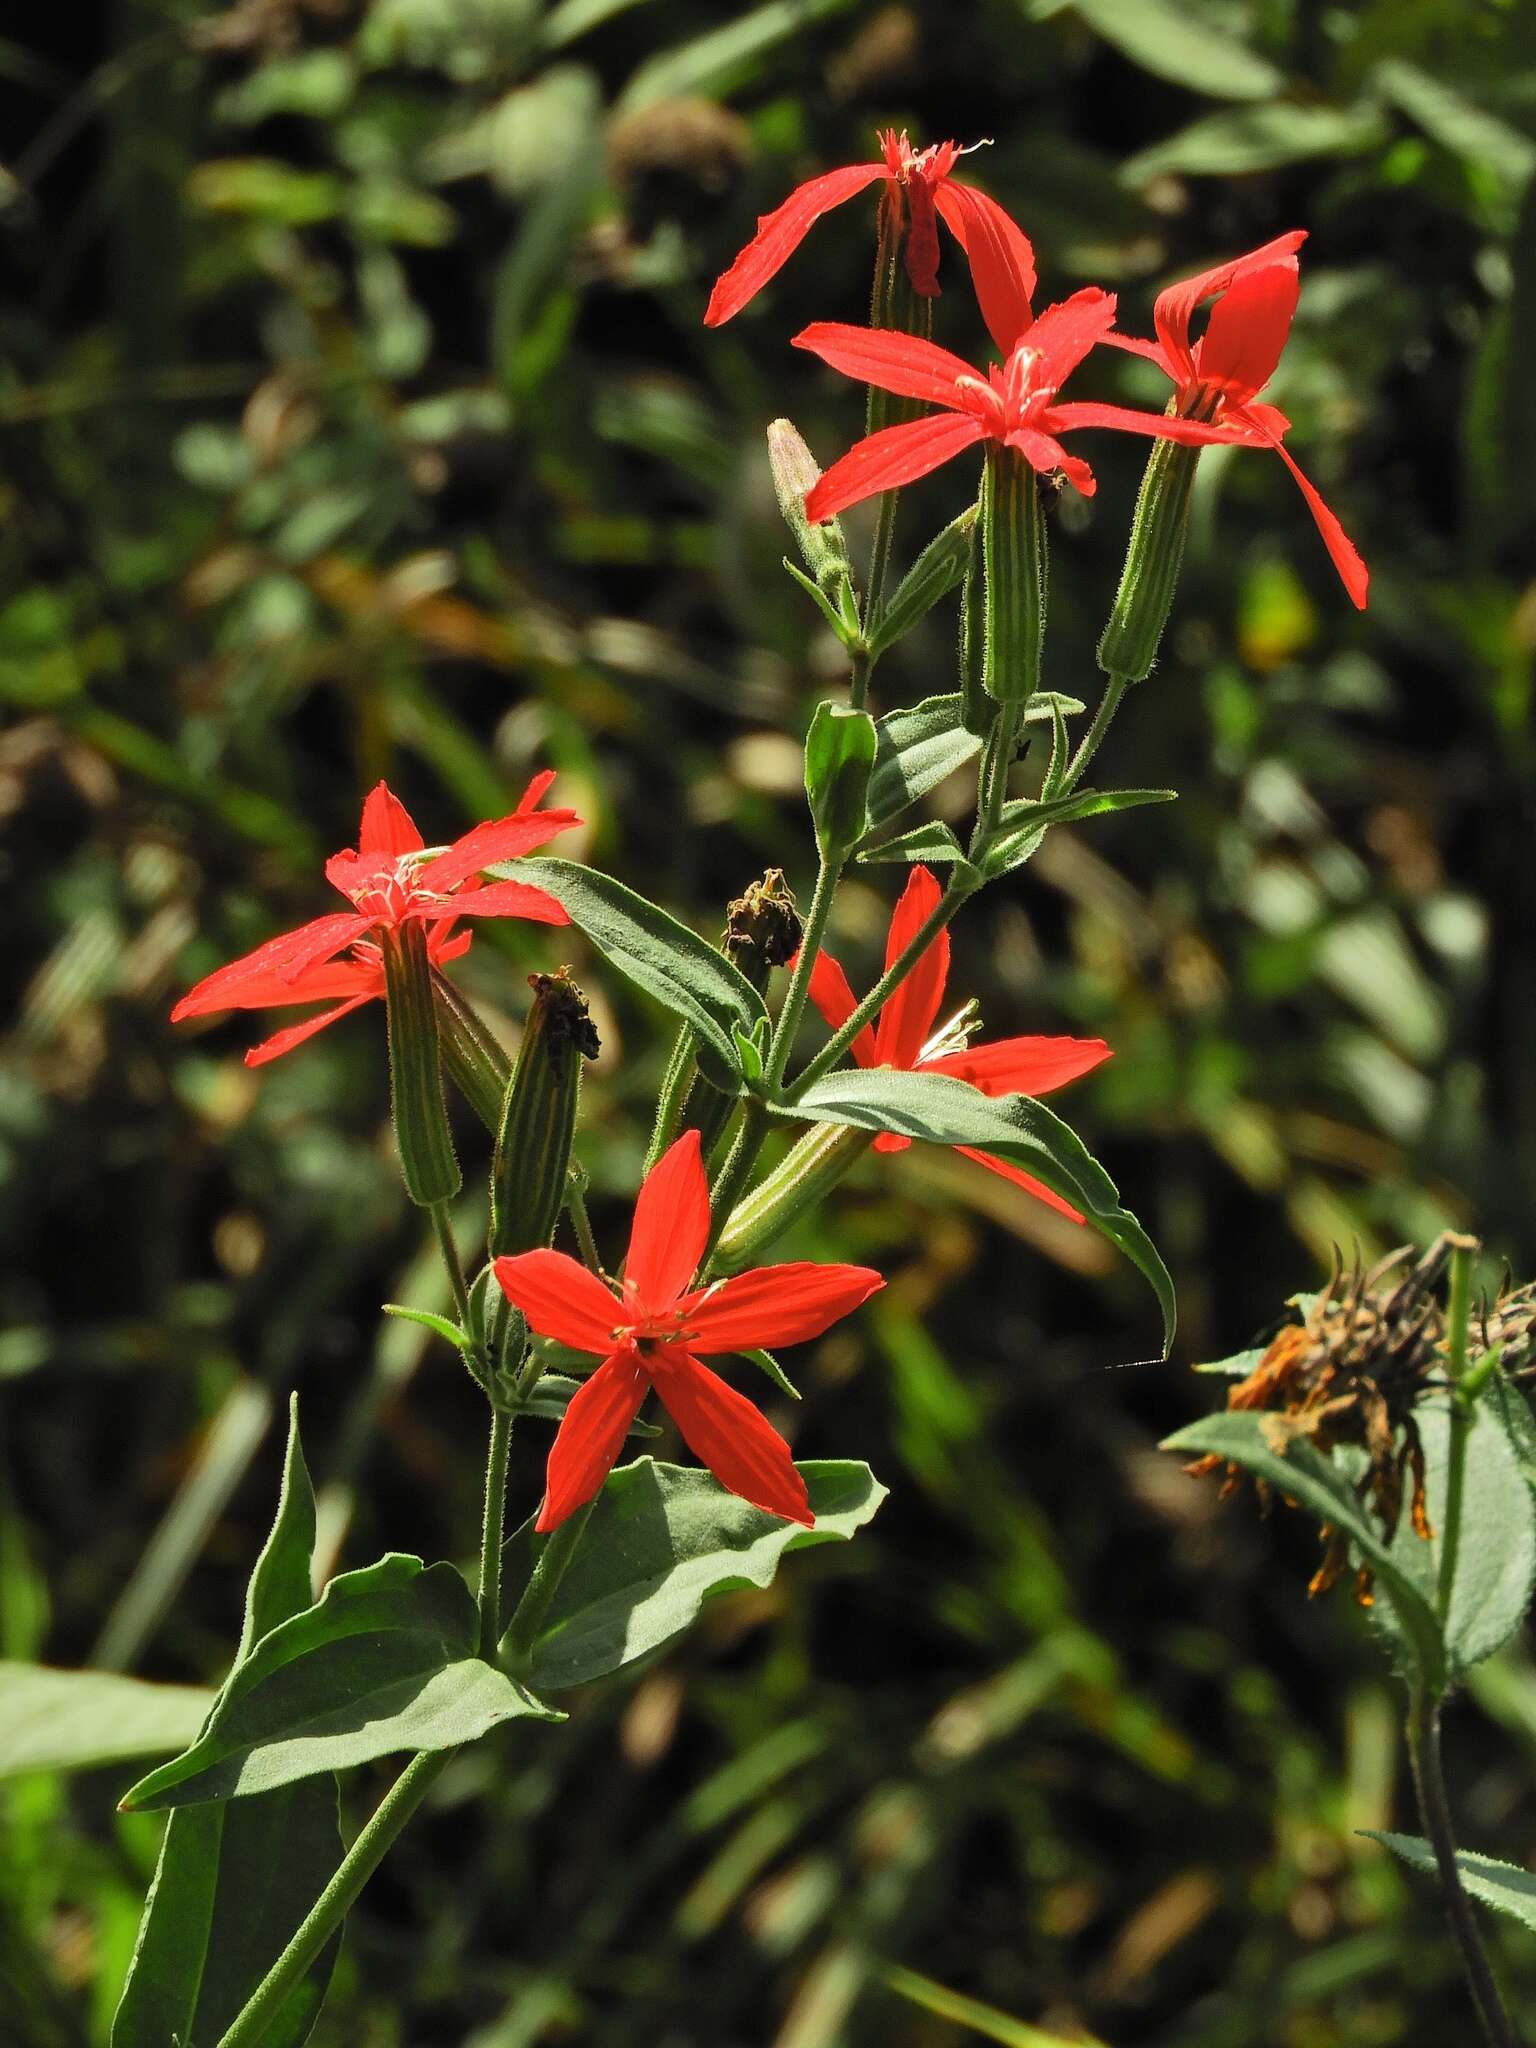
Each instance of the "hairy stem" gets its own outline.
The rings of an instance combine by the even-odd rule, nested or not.
[[[1471,1407],[1464,1392],[1471,1312],[1471,1280],[1476,1245],[1473,1239],[1453,1240],[1447,1318],[1449,1348],[1447,1366],[1452,1392],[1447,1459],[1447,1473],[1437,1591],[1437,1610],[1443,1626],[1449,1614],[1453,1597],[1463,1521],[1466,1453],[1472,1418]]]
[[[1060,794],[1070,793],[1079,783],[1099,748],[1130,684],[1130,678],[1117,673],[1111,673],[1090,725],[1070,763],[1060,785]]]
[[[358,1835],[329,1883],[268,1973],[217,2044],[217,2048],[256,2048],[288,1997],[312,1965],[452,1755],[452,1750],[418,1754],[412,1759]]]
[[[770,1093],[780,1086],[804,1011],[816,958],[819,953],[843,864],[821,860],[794,966],[772,1037],[765,1066],[765,1086]]]
[[[481,1548],[478,1587],[478,1603],[480,1616],[479,1655],[486,1660],[493,1660],[501,1631],[501,1568],[510,1446],[513,1426],[513,1416],[493,1406],[484,1483]]]
[[[557,1589],[583,1534],[594,1504],[589,1501],[551,1532],[545,1540],[534,1570],[512,1617],[507,1639],[507,1660],[514,1673],[525,1673],[531,1651]]]
[[[1422,1689],[1414,1690],[1407,1725],[1408,1748],[1422,1824],[1434,1854],[1440,1888],[1453,1935],[1459,1949],[1475,2007],[1491,2048],[1521,2048],[1520,2041],[1504,2008],[1459,1869],[1441,1765],[1439,1703]]]

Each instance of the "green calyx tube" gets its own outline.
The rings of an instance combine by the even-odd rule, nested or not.
[[[728,1274],[746,1267],[787,1228],[797,1215],[805,1213],[847,1174],[873,1142],[874,1132],[838,1125],[816,1125],[798,1140],[778,1166],[744,1197],[732,1211],[711,1262],[711,1271]]]
[[[415,919],[383,935],[382,949],[385,973],[392,1116],[404,1181],[412,1202],[429,1208],[451,1199],[461,1187],[461,1176],[448,1125],[443,1091],[436,1011],[424,927]]]
[[[432,975],[440,1051],[446,1074],[494,1138],[498,1128],[512,1069],[507,1054],[457,986],[437,968]]]
[[[1112,611],[1098,648],[1097,659],[1102,670],[1133,682],[1143,680],[1152,670],[1171,610],[1183,554],[1199,448],[1161,439],[1151,451],[1140,487],[1123,569]]]
[[[1045,623],[1047,567],[1044,509],[1035,472],[1020,452],[998,443],[988,443],[983,487],[981,528],[982,536],[984,637],[982,668],[985,693],[998,703],[1025,705],[1040,687]]]
[[[581,991],[565,969],[529,977],[535,997],[500,1117],[492,1171],[489,1247],[492,1258],[545,1247],[551,1242],[566,1193],[567,1175],[576,1122],[582,1062],[597,1055],[600,1044]]]

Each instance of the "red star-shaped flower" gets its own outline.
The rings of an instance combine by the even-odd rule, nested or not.
[[[1280,456],[1299,486],[1347,592],[1357,608],[1366,607],[1369,571],[1337,518],[1282,444],[1291,422],[1277,408],[1257,401],[1257,395],[1273,374],[1286,341],[1299,295],[1298,249],[1306,234],[1300,229],[1284,235],[1243,256],[1168,288],[1157,298],[1154,309],[1155,341],[1111,333],[1104,339],[1153,361],[1175,384],[1178,414],[1224,426],[1230,441],[1268,447]],[[1208,300],[1214,300],[1203,335],[1193,342],[1189,331],[1197,309]]]
[[[801,1262],[753,1270],[697,1288],[692,1284],[710,1234],[710,1206],[697,1129],[676,1140],[645,1179],[637,1199],[621,1291],[617,1295],[586,1267],[557,1250],[538,1250],[495,1260],[493,1270],[505,1294],[536,1332],[603,1361],[570,1401],[551,1449],[537,1531],[552,1530],[597,1494],[647,1393],[653,1388],[692,1450],[725,1488],[773,1515],[813,1525],[807,1492],[785,1442],[754,1406],[699,1361],[706,1356],[799,1343],[817,1337],[884,1285],[870,1268]]]
[[[705,316],[705,325],[719,326],[739,312],[783,266],[819,216],[882,180],[890,203],[906,206],[905,264],[913,289],[923,297],[939,296],[937,218],[942,218],[966,253],[982,312],[1000,348],[1006,349],[1027,320],[1035,279],[1033,251],[1027,238],[1001,206],[974,188],[957,182],[951,174],[963,151],[953,140],[914,151],[905,132],[886,131],[880,135],[882,156],[874,162],[836,169],[799,186],[775,211],[759,219],[757,232],[715,284]]]
[[[1086,496],[1097,488],[1089,465],[1062,448],[1058,435],[1078,427],[1103,426],[1197,444],[1234,439],[1234,431],[1183,418],[1148,414],[1112,404],[1058,401],[1059,388],[1093,348],[1109,336],[1117,305],[1113,296],[1091,286],[1048,308],[1019,331],[1003,365],[982,372],[927,340],[900,332],[815,322],[794,338],[794,345],[809,350],[846,375],[942,409],[926,417],[882,429],[860,441],[826,472],[805,500],[808,519],[825,521],[852,503],[915,480],[975,443],[987,440],[1017,449],[1038,472],[1060,471]]]
[[[950,958],[949,934],[942,931],[880,1012],[876,1025],[862,1030],[850,1048],[858,1066],[940,1074],[969,1083],[989,1095],[1042,1095],[1088,1072],[1112,1055],[1104,1040],[1025,1035],[974,1046],[958,1023],[933,1032],[947,982]],[[887,968],[899,957],[941,898],[940,886],[929,870],[915,865],[890,922],[886,954]],[[809,996],[830,1028],[839,1030],[856,1008],[856,999],[839,962],[824,950],[815,958]],[[1078,1224],[1086,1220],[1079,1211],[1014,1164],[970,1147],[956,1146],[957,1152],[1017,1185]],[[875,1152],[906,1150],[912,1139],[884,1132],[874,1140]]]
[[[341,851],[326,863],[326,876],[354,906],[346,913],[332,913],[274,939],[206,977],[176,1004],[171,1021],[231,1009],[275,1007],[340,998],[337,1006],[279,1032],[246,1055],[247,1064],[259,1065],[279,1056],[359,1006],[384,995],[384,968],[377,936],[415,920],[426,924],[428,956],[435,965],[463,954],[471,934],[453,932],[458,919],[468,916],[513,916],[553,925],[569,923],[565,910],[545,892],[514,879],[480,883],[482,869],[526,854],[581,821],[571,810],[538,810],[538,802],[555,778],[551,770],[534,778],[512,815],[476,826],[447,848],[428,849],[410,814],[382,781],[364,801],[357,848]]]

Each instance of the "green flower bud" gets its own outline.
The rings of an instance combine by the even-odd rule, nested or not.
[[[411,919],[381,935],[386,984],[392,1116],[405,1185],[412,1202],[428,1208],[453,1198],[462,1184],[450,1134],[443,1093],[433,985],[423,924]]]
[[[799,1216],[818,1201],[849,1172],[873,1141],[874,1132],[834,1125],[816,1125],[794,1145],[777,1168],[752,1189],[732,1211],[714,1254],[711,1270],[728,1273],[748,1267]]]
[[[1046,540],[1044,511],[1035,472],[1020,452],[997,443],[987,444],[982,506],[985,635],[982,673],[987,693],[998,702],[1026,704],[1040,687],[1045,619],[1046,583]]]
[[[868,788],[876,757],[877,735],[873,719],[866,712],[823,703],[818,706],[808,734],[805,753],[805,782],[818,844],[825,860],[832,863],[852,851],[868,830]]]
[[[1098,647],[1097,660],[1104,672],[1138,682],[1150,674],[1170,614],[1185,543],[1194,478],[1200,449],[1161,439],[1153,445],[1139,491],[1126,557],[1112,612]]]
[[[805,516],[805,499],[823,475],[801,434],[788,419],[773,420],[767,430],[770,469],[779,508],[819,589],[835,598],[851,577],[852,570],[842,526],[837,517],[814,525]]]
[[[549,1245],[565,1198],[567,1170],[575,1128],[582,1059],[596,1057],[600,1046],[582,993],[563,968],[555,974],[530,976],[535,995],[501,1116],[493,1162],[489,1246],[493,1258]]]
[[[507,1054],[457,986],[442,971],[433,969],[433,986],[440,1050],[445,1071],[487,1129],[495,1136],[512,1070]]]
[[[973,542],[980,506],[972,504],[926,546],[886,604],[869,640],[871,662],[911,631],[926,613],[967,575],[973,551]]]

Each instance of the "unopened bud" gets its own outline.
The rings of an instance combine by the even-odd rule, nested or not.
[[[712,1261],[712,1269],[728,1274],[750,1265],[799,1216],[805,1214],[850,1171],[874,1140],[872,1131],[834,1125],[816,1125],[797,1142],[780,1164],[737,1204],[726,1223]]]
[[[565,1196],[567,1171],[575,1129],[582,1060],[596,1057],[600,1046],[583,996],[565,968],[554,974],[529,977],[535,996],[501,1117],[492,1169],[490,1247],[492,1258],[544,1247],[550,1244]]]
[[[841,522],[835,517],[819,523],[810,523],[805,514],[805,498],[820,480],[822,472],[802,436],[790,420],[783,418],[773,421],[766,430],[770,467],[777,502],[815,581],[821,590],[835,600],[853,573]]]
[[[1127,552],[1113,609],[1098,648],[1098,665],[1107,673],[1138,682],[1150,674],[1170,614],[1187,532],[1193,483],[1200,449],[1161,439],[1153,445],[1139,491]]]
[[[496,1133],[512,1069],[507,1054],[457,986],[439,969],[433,969],[433,986],[441,1057],[445,1071],[493,1137]]]
[[[433,986],[423,923],[413,919],[381,935],[386,984],[392,1115],[404,1181],[412,1202],[430,1208],[454,1197],[462,1183],[450,1135],[443,1092]]]

